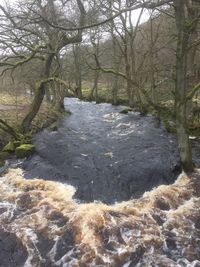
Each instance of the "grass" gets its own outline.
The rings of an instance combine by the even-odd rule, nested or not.
[[[32,97],[29,95],[20,94],[16,95],[3,91],[1,91],[0,94],[0,117],[10,125],[16,129],[19,127],[24,117],[27,113],[32,100]],[[43,101],[43,102],[39,111],[39,112],[35,118],[32,123],[32,132],[34,133],[43,128],[47,126],[52,122],[58,118],[59,114],[53,109],[51,104],[49,104],[45,101]],[[10,140],[10,136],[1,130],[0,131],[0,147],[1,147]]]

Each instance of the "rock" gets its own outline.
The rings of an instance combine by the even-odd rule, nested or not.
[[[0,152],[0,168],[4,166],[5,164],[5,160],[9,158],[10,157],[10,153],[6,152]]]
[[[118,113],[125,114],[129,114],[127,113],[134,110],[131,108],[126,108],[122,110]]]
[[[170,206],[169,203],[167,203],[165,199],[161,198],[159,198],[155,200],[155,205],[158,209],[163,210],[170,210]]]
[[[20,145],[20,146],[16,148],[15,152],[17,157],[19,158],[23,158],[31,156],[35,151],[35,146],[31,144],[24,144]]]
[[[15,148],[14,143],[10,141],[6,146],[5,145],[2,151],[4,152],[13,153],[15,152]]]
[[[26,210],[31,208],[32,206],[32,199],[29,193],[25,192],[27,193],[23,193],[20,195],[19,196],[16,202],[18,206],[21,210]]]
[[[50,125],[49,128],[50,131],[57,131],[58,129],[57,123],[54,123]]]
[[[13,144],[15,148],[15,149],[21,145],[21,142],[19,141],[14,141]]]
[[[11,155],[7,152],[0,152],[0,160],[4,161],[5,160],[9,158],[10,156]]]
[[[5,163],[3,159],[2,161],[0,158],[0,168],[4,166]]]
[[[25,246],[24,246],[22,242],[14,233],[6,232],[4,229],[0,228],[0,260],[1,258],[0,266],[4,267],[6,266],[10,267],[23,266],[27,259],[28,255],[28,253]]]

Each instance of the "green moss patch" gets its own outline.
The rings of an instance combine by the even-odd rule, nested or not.
[[[129,114],[127,113],[133,111],[133,109],[131,108],[126,108],[122,110],[118,113],[125,114]]]
[[[23,144],[16,148],[15,152],[17,157],[19,158],[23,158],[31,156],[35,151],[35,146],[30,144]]]
[[[19,141],[14,141],[13,144],[15,148],[15,149],[21,145],[21,142]]]
[[[0,168],[4,166],[5,162],[2,160],[0,160]]]
[[[4,152],[13,153],[15,152],[15,147],[13,143],[13,142],[10,141],[6,146],[5,145],[2,151]]]
[[[0,162],[2,160],[3,161],[9,158],[10,157],[10,153],[6,152],[0,152]]]

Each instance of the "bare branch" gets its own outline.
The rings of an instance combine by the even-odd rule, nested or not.
[[[72,31],[70,32],[76,31],[83,30],[91,28],[100,26],[105,24],[113,20],[121,15],[126,12],[135,10],[141,8],[153,9],[157,7],[161,6],[165,4],[168,4],[174,1],[170,0],[162,0],[160,1],[158,0],[157,3],[152,3],[152,1],[136,3],[136,4],[137,5],[126,8],[125,8],[118,12],[117,12],[112,16],[102,21],[98,22],[88,25],[82,25],[75,27],[67,27],[60,25],[56,25],[52,23],[41,15],[40,15],[43,20],[47,23],[53,28],[58,29],[65,31]]]

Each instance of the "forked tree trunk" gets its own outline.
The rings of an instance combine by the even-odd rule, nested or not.
[[[82,99],[83,95],[82,97],[82,79],[81,62],[81,55],[80,44],[77,44],[73,45],[74,64],[75,68],[75,81],[76,87],[75,91],[76,95],[79,99]]]
[[[117,105],[118,103],[118,80],[119,78],[116,74],[113,78],[112,94],[112,103],[113,105]]]
[[[187,126],[186,102],[187,80],[186,82],[187,66],[187,49],[188,45],[189,35],[186,29],[186,0],[175,0],[175,5],[176,21],[178,36],[177,44],[176,63],[176,85],[175,89],[176,109],[176,124],[178,144],[180,155],[183,170],[187,172],[193,170],[192,155]]]
[[[38,87],[36,88],[34,98],[29,110],[27,114],[23,120],[21,125],[21,129],[23,133],[29,132],[31,124],[33,120],[37,114],[39,110],[41,105],[44,98],[46,86],[45,83],[40,83]],[[48,78],[50,74],[51,65],[54,57],[54,54],[50,54],[47,58],[44,71],[44,79]]]

